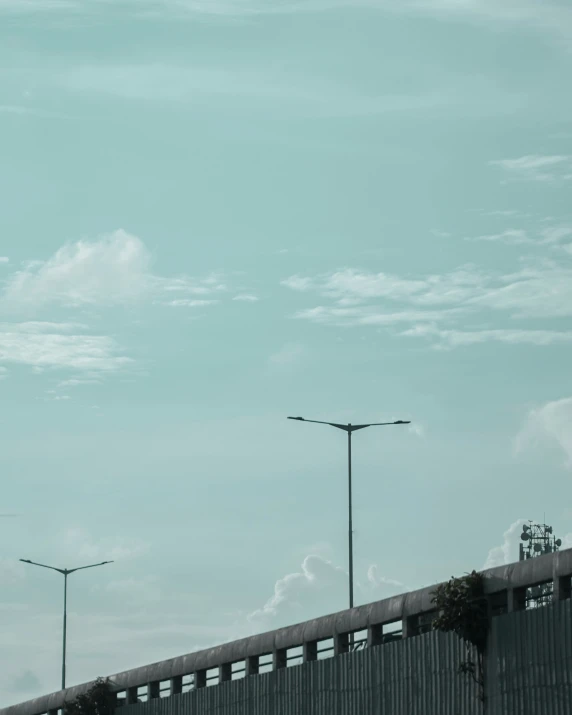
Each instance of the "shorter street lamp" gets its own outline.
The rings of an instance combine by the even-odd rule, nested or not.
[[[62,671],[62,690],[65,689],[66,661],[66,644],[67,596],[67,576],[76,571],[93,567],[110,563],[114,561],[106,561],[99,563],[73,569],[62,569],[42,564],[26,559],[18,559],[22,562],[44,567],[58,572],[64,575],[64,606],[63,629],[63,648]]]

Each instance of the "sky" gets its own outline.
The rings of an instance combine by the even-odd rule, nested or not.
[[[65,569],[111,559],[113,563],[69,576],[67,684],[75,684],[343,609],[348,604],[347,443],[345,433],[327,426],[287,421],[287,415],[347,423],[411,420],[411,426],[370,427],[353,437],[355,600],[358,605],[517,559],[522,521],[545,522],[571,548],[572,408],[572,94],[572,8],[568,2],[523,0],[0,0],[0,465],[3,487],[0,523],[0,707],[55,691],[60,688],[63,576],[22,562],[20,557]]]

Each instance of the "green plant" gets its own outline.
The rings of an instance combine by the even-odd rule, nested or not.
[[[439,611],[439,615],[432,623],[434,629],[445,631],[453,631],[467,643],[467,659],[459,665],[459,672],[470,675],[479,686],[479,698],[484,702],[484,673],[483,662],[489,629],[489,622],[487,602],[484,592],[484,580],[482,575],[473,570],[470,574],[460,578],[452,577],[450,581],[438,586],[432,599]],[[477,653],[477,663],[471,660],[470,644],[476,647]]]
[[[115,709],[116,703],[115,693],[112,692],[107,679],[98,678],[87,692],[78,696],[72,701],[64,703],[63,715],[113,715]]]

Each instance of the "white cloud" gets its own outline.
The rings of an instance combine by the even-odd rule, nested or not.
[[[518,212],[514,210],[497,210],[493,211],[485,212],[485,215],[490,216],[500,216],[505,217],[516,216]]]
[[[72,332],[78,327],[74,324],[61,324],[34,322],[27,323],[0,324],[0,363],[17,363],[37,368],[68,368],[79,370],[96,371],[102,373],[116,371],[131,365],[133,361],[128,357],[117,355],[118,347],[109,336],[81,334]]]
[[[4,264],[9,263],[9,258],[5,256],[0,256],[0,264]]]
[[[218,303],[218,300],[212,300],[190,299],[176,299],[165,303],[165,305],[169,305],[175,307],[201,307]]]
[[[367,580],[365,586],[361,588],[371,597],[371,600],[379,600],[410,591],[414,589],[396,580],[386,578],[380,575],[380,570],[378,566],[374,564],[368,568],[367,575]]]
[[[298,292],[316,294],[332,303],[299,310],[291,317],[334,326],[378,326],[395,327],[402,323],[410,323],[412,327],[398,334],[403,336],[432,338],[451,346],[480,343],[486,340],[543,345],[570,341],[570,332],[534,325],[534,329],[521,327],[524,319],[546,319],[572,316],[572,265],[567,258],[560,261],[534,258],[520,258],[520,269],[512,273],[486,272],[473,265],[466,265],[446,274],[434,274],[417,277],[368,272],[348,268],[312,277],[295,275],[282,281],[282,285]],[[502,319],[504,325],[489,326],[492,317]],[[505,322],[519,320],[518,328]],[[563,236],[563,229],[550,237]],[[462,329],[455,328],[462,319]]]
[[[572,397],[554,401],[550,401],[539,407],[531,410],[527,416],[524,424],[515,440],[515,448],[517,453],[521,453],[527,449],[540,447],[544,444],[557,444],[566,456],[568,467],[572,467]]]
[[[489,552],[485,562],[482,568],[487,569],[512,563],[519,560],[519,550],[518,545],[520,542],[520,535],[522,532],[522,525],[527,521],[523,519],[518,519],[503,533],[503,543],[499,546],[492,547]]]
[[[543,181],[552,181],[558,179],[566,178],[566,176],[572,166],[572,157],[565,155],[527,155],[514,159],[506,159],[491,161],[490,164],[503,170],[510,178],[522,180]]]
[[[348,572],[328,559],[313,553],[304,559],[300,571],[291,573],[277,580],[272,595],[261,608],[249,614],[247,618],[250,623],[261,629],[268,630],[336,612],[347,608]],[[408,588],[399,582],[381,577],[377,565],[371,565],[362,584],[357,578],[354,583],[356,594],[356,601],[369,602],[405,592]]]
[[[550,244],[557,244],[566,238],[572,235],[572,227],[567,225],[559,225],[557,226],[553,226],[543,229],[541,233],[544,242]]]
[[[60,381],[57,385],[58,390],[60,388],[75,387],[80,385],[91,384],[100,384],[101,380],[95,377],[78,378],[76,377]]]
[[[530,239],[525,231],[521,229],[507,229],[501,233],[490,235],[484,235],[470,238],[469,236],[464,240],[476,241],[498,242],[512,245],[529,244],[535,242],[531,239]]]
[[[122,230],[118,230],[93,241],[83,240],[63,246],[49,260],[29,262],[23,269],[12,274],[6,282],[2,303],[3,309],[35,308],[51,304],[75,307],[131,305],[139,301],[155,296],[164,296],[174,292],[187,296],[207,296],[227,290],[219,276],[212,275],[199,279],[183,276],[170,278],[155,275],[151,272],[152,256],[141,239]]]
[[[486,288],[473,296],[469,303],[474,306],[481,306],[496,310],[511,311],[514,318],[538,318],[568,317],[572,316],[572,266],[568,263],[559,264],[549,260],[541,261],[537,260],[526,265],[519,271],[499,277],[495,286],[491,280]]]
[[[0,380],[5,379],[8,375],[8,371],[6,367],[0,366]]]
[[[341,327],[356,325],[394,325],[400,323],[411,323],[425,321],[429,322],[441,320],[458,313],[458,310],[428,311],[412,311],[390,312],[383,313],[369,306],[364,306],[357,308],[340,308],[320,306],[299,311],[292,317],[323,324]]]
[[[249,294],[239,294],[235,296],[234,296],[232,300],[237,301],[251,302],[255,302],[259,300],[257,296]]]
[[[572,342],[572,331],[527,330],[509,329],[477,330],[472,331],[452,330],[441,330],[434,326],[422,324],[404,331],[400,335],[408,337],[424,337],[439,341],[436,346],[443,348],[447,347],[451,348],[478,344],[486,342],[499,342],[507,344],[528,344],[542,346]]]
[[[419,305],[444,305],[459,302],[474,296],[489,278],[485,273],[477,270],[474,265],[462,266],[447,275],[430,275],[418,278],[405,277],[384,273],[373,273],[346,268],[330,274],[320,275],[313,278],[294,276],[282,281],[282,285],[298,291],[315,291],[326,297],[339,300],[346,299],[362,302],[375,299],[385,299],[393,301],[401,301]]]
[[[523,525],[528,524],[528,520],[522,519],[518,519],[503,533],[503,540],[502,544],[491,548],[482,569],[487,569],[507,565],[519,561],[519,544],[523,542],[520,537],[523,530]],[[572,547],[572,533],[568,533],[561,538],[562,542],[561,548],[564,549]]]
[[[59,303],[73,306],[95,304],[114,305],[133,301],[141,297],[149,289],[149,272],[151,257],[141,240],[121,230],[92,242],[83,240],[63,246],[46,262],[35,262],[10,277],[5,288],[4,301],[9,304],[26,304],[36,306],[48,303]]]

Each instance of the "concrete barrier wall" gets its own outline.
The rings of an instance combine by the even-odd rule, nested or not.
[[[459,644],[453,635],[448,649],[442,650],[443,637],[449,638],[449,634],[431,633],[423,634],[435,613],[432,598],[436,585],[306,622],[110,676],[112,689],[130,711],[142,696],[150,700],[145,706],[155,715],[153,708],[176,708],[188,695],[195,700],[225,698],[249,701],[251,690],[268,699],[277,688],[286,703],[288,682],[296,681],[298,689],[307,690],[295,679],[304,679],[304,672],[314,673],[319,689],[324,687],[321,677],[328,678],[331,686],[339,679],[346,682],[360,672],[365,688],[375,694],[380,686],[387,698],[412,698],[416,683],[423,681],[424,698],[429,690],[431,701],[445,690],[453,703],[456,699],[449,680],[423,679],[436,668],[439,673],[448,673]],[[552,606],[544,607],[562,619],[570,601],[572,568],[572,549],[563,551],[482,572],[493,625],[492,637],[497,645],[489,663],[510,662],[509,650],[501,657],[502,631],[497,631],[506,616],[528,618],[530,611],[518,613],[524,609],[527,589],[541,583],[552,583],[554,603],[565,609],[561,613]],[[0,710],[0,715],[58,715],[65,702],[88,690],[92,683],[87,683]],[[348,653],[349,633],[367,631],[366,650]],[[384,644],[386,625],[397,622],[401,624],[402,642]],[[543,636],[544,652],[558,642],[561,653],[568,653],[569,642],[551,631],[551,636]],[[334,659],[318,662],[318,643],[327,639],[333,639]],[[297,647],[303,650],[303,665],[288,667],[289,650]],[[259,674],[261,656],[272,656],[272,674]],[[493,699],[503,698],[503,675],[497,675]],[[232,680],[234,667],[242,662],[246,680]],[[388,683],[398,683],[402,677],[409,679],[410,687],[397,696],[400,686],[390,687]],[[193,694],[183,693],[183,676],[192,675]],[[401,664],[400,668],[386,665],[390,647],[399,649],[390,652]],[[216,669],[218,685],[208,687],[207,672]],[[169,697],[161,698],[161,685],[167,684]],[[389,668],[382,679],[376,668]],[[356,666],[363,660],[367,676]],[[201,715],[210,715],[203,703]],[[458,676],[454,681],[456,688],[462,679]],[[319,690],[320,697],[333,698]],[[340,693],[338,697],[343,704],[346,697]],[[223,715],[225,709],[212,711]],[[532,614],[531,624],[539,617]]]

